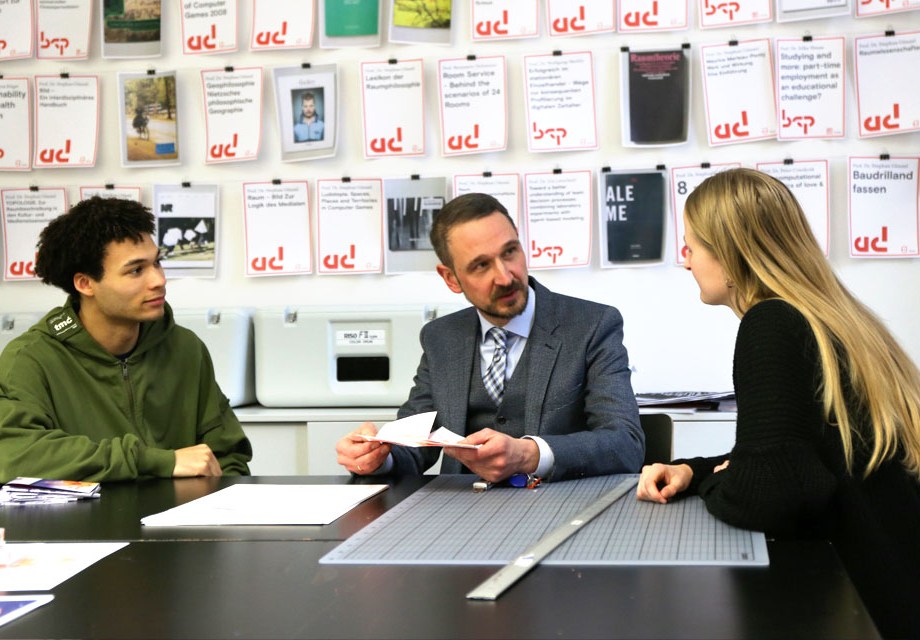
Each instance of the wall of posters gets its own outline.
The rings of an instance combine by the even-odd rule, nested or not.
[[[136,198],[157,211],[173,307],[274,307],[292,304],[464,304],[436,275],[427,233],[438,210],[456,194],[479,190],[496,195],[516,220],[536,278],[554,290],[614,305],[622,311],[636,389],[731,388],[730,354],[737,318],[699,303],[697,287],[683,268],[683,203],[704,177],[728,167],[759,167],[786,182],[801,201],[816,237],[845,284],[887,322],[911,355],[920,361],[920,297],[899,294],[916,286],[920,257],[914,257],[910,164],[920,148],[920,84],[912,81],[920,62],[920,0],[854,2],[850,0],[617,0],[592,3],[538,0],[439,0],[428,17],[390,0],[314,0],[303,4],[268,0],[159,0],[0,0],[0,188],[22,194],[55,190],[57,201],[72,204],[91,193]],[[27,277],[33,236],[0,228],[0,260],[13,280],[0,280],[0,312],[39,312],[61,302],[61,293]],[[628,242],[637,204],[658,200],[635,184],[631,201],[624,180],[640,175],[661,182],[665,216],[648,241]],[[264,215],[255,198],[291,194],[290,217]],[[689,381],[675,362],[704,362],[697,378]],[[57,81],[83,79],[96,90],[73,90]],[[661,231],[660,258],[652,250]]]

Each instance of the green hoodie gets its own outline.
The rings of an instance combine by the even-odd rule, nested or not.
[[[175,464],[175,450],[203,443],[211,448],[225,474],[248,474],[251,446],[214,377],[213,366],[205,345],[190,331],[174,323],[171,309],[167,304],[163,318],[142,324],[137,346],[124,361],[107,353],[84,329],[70,299],[64,307],[55,308],[33,327],[10,343],[0,356],[0,483],[18,476],[100,481],[128,480],[143,477],[171,477]]]

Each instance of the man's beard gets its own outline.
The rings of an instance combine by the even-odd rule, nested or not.
[[[479,310],[485,314],[504,319],[511,319],[521,314],[527,306],[529,291],[528,287],[518,280],[514,280],[510,285],[497,290],[492,294],[490,304],[485,308]],[[508,295],[516,291],[523,291],[523,296],[518,304],[516,303],[511,306],[502,306],[498,303],[498,299]]]

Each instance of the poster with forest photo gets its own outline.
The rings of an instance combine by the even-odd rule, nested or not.
[[[128,58],[155,57],[161,55],[161,0],[102,0],[102,55],[106,58]]]
[[[119,84],[122,164],[127,167],[146,166],[158,166],[180,164],[176,80],[175,72],[145,73],[126,73],[119,73]]]

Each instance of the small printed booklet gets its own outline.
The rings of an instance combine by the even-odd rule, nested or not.
[[[82,481],[58,480],[24,477],[17,477],[4,485],[0,490],[0,504],[43,504],[67,502],[100,497],[101,488],[99,483]]]
[[[26,614],[31,611],[53,600],[54,595],[48,594],[40,594],[38,595],[4,595],[0,596],[0,626]]]

